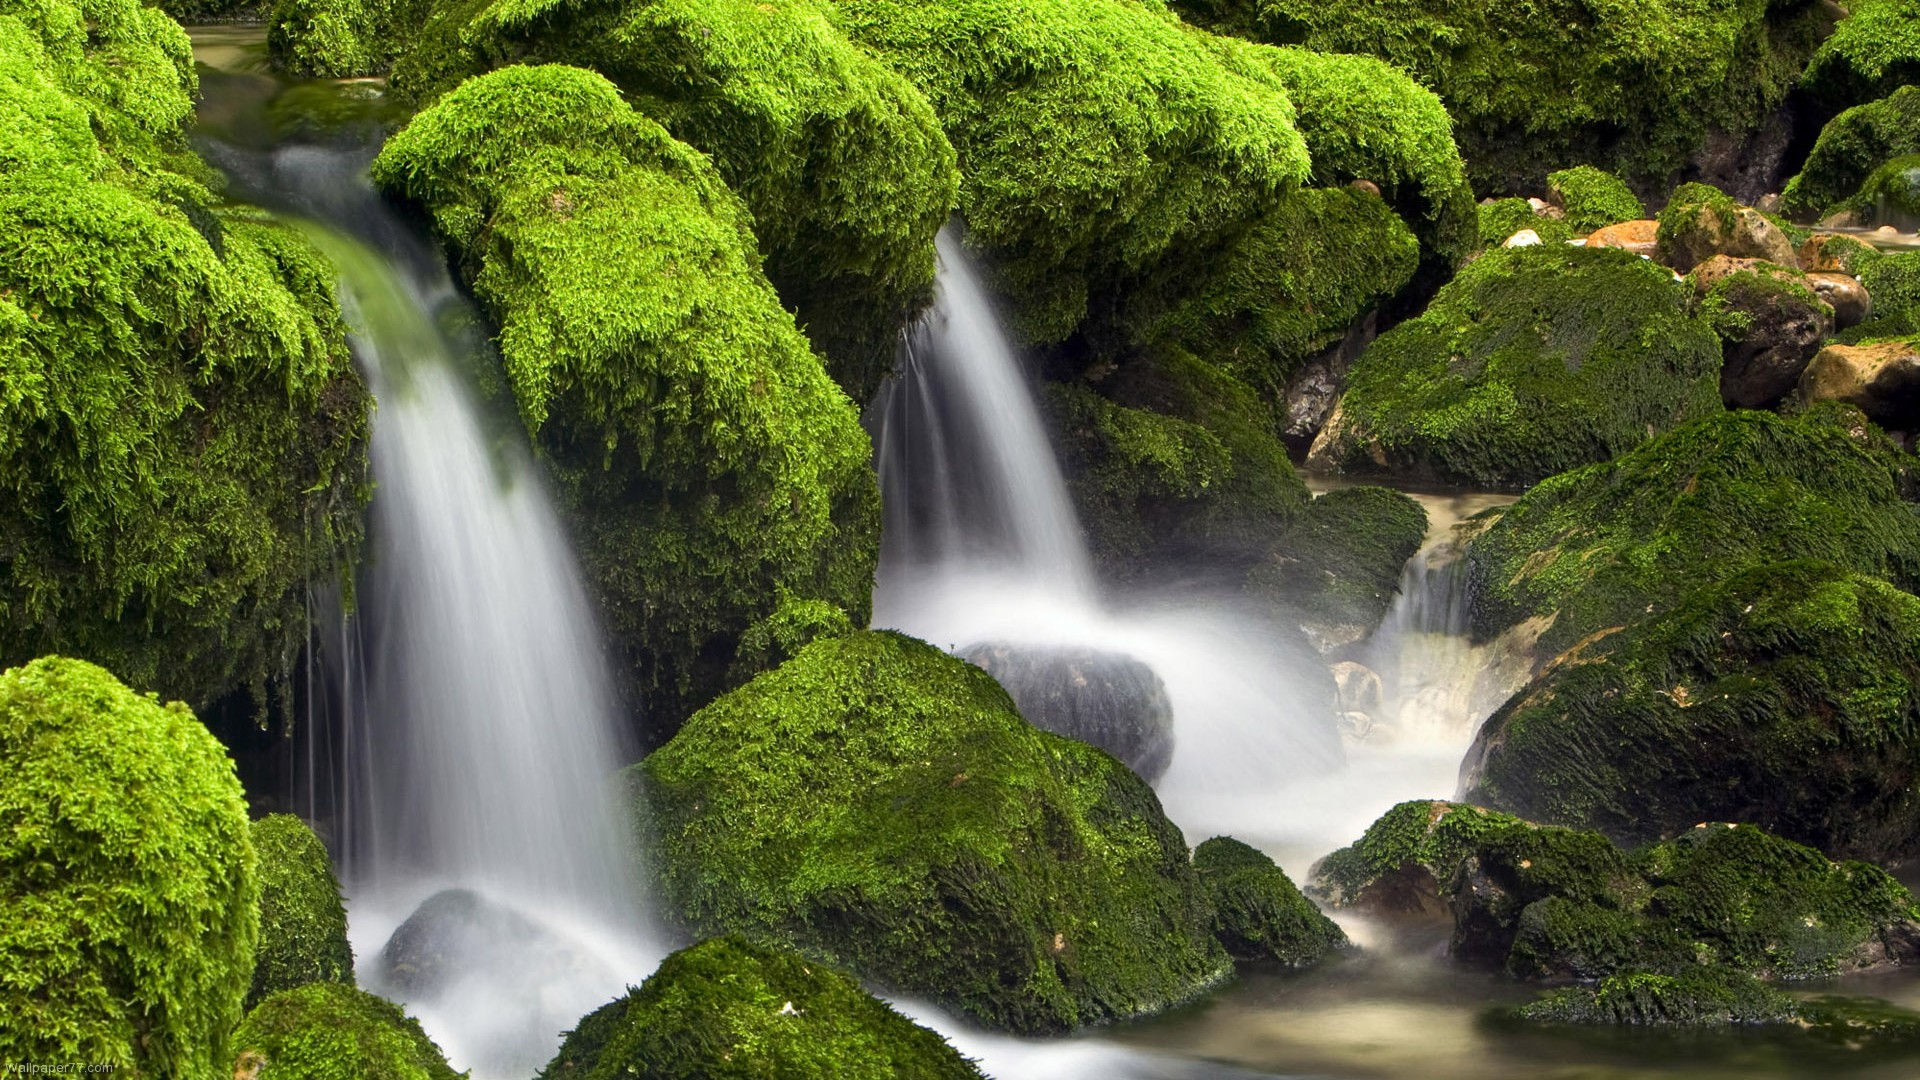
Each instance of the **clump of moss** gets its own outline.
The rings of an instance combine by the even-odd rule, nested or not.
[[[1734,412],[1688,424],[1612,461],[1561,474],[1540,483],[1470,542],[1467,552],[1474,636],[1485,640],[1526,619],[1552,617],[1536,648],[1540,658],[1556,656],[1593,634],[1669,610],[1685,598],[1672,583],[1704,586],[1765,563],[1812,558],[1911,588],[1920,583],[1920,517],[1902,495],[1911,489],[1913,459],[1870,433],[1858,433],[1820,413],[1791,418],[1756,412]]]
[[[259,885],[241,790],[226,752],[185,706],[133,693],[106,671],[81,661],[49,657],[0,673],[0,822],[0,971],[0,1055],[13,1062],[85,1061],[147,1075],[209,1080],[225,1074],[227,1037],[241,1017],[259,931]]]
[[[1920,227],[1920,153],[1903,153],[1882,163],[1863,181],[1859,189],[1848,198],[1829,208],[1830,212],[1851,213],[1856,221],[1864,225],[1892,225],[1909,229]]]
[[[1242,842],[1226,837],[1216,837],[1201,844],[1193,853],[1194,868],[1214,907],[1214,934],[1235,961],[1302,966],[1314,965],[1348,943],[1345,933],[1313,905],[1269,857]]]
[[[1307,619],[1326,626],[1353,627],[1363,636],[1379,623],[1394,599],[1406,563],[1419,549],[1427,532],[1427,515],[1419,503],[1401,492],[1379,486],[1335,489],[1314,499],[1274,547],[1276,554],[1249,574],[1249,590],[1286,604]]]
[[[1813,56],[1801,78],[1801,85],[1829,107],[1843,108],[1882,98],[1905,86],[1920,83],[1920,4],[1912,0],[1856,0],[1848,6],[1850,14],[1839,22]]]
[[[1629,187],[1616,176],[1587,164],[1550,173],[1546,176],[1549,195],[1564,211],[1566,223],[1575,235],[1585,235],[1603,227],[1626,221],[1645,219],[1645,207]]]
[[[993,1027],[1018,1032],[1050,1032],[1155,1011],[1193,995],[1228,971],[1228,960],[1211,935],[1212,911],[1181,840],[1147,785],[1103,751],[1031,727],[987,673],[910,638],[882,631],[816,641],[785,664],[711,704],[636,769],[640,831],[665,908],[701,934],[735,933],[830,960],[893,990],[934,1000]]]
[[[1517,489],[1576,465],[1608,459],[1688,420],[1719,411],[1719,344],[1711,329],[1689,311],[1684,295],[1666,271],[1622,250],[1548,246],[1489,251],[1442,290],[1424,314],[1378,337],[1354,363],[1338,410],[1316,441],[1308,463],[1335,471]]]
[[[383,74],[413,39],[433,8],[426,0],[278,0],[272,6],[268,23],[267,45],[275,68],[299,77],[330,79],[353,78]]]
[[[1826,124],[1800,171],[1784,188],[1779,209],[1795,220],[1810,220],[1822,216],[1857,191],[1874,170],[1892,157],[1920,152],[1920,86],[1904,86],[1883,98],[1848,109]]]
[[[1483,248],[1499,248],[1521,230],[1533,230],[1544,244],[1563,244],[1577,235],[1566,221],[1537,213],[1527,199],[1518,196],[1487,201],[1478,205],[1479,246]]]
[[[878,1080],[902,1076],[937,1080],[979,1080],[981,1072],[937,1034],[912,1022],[863,990],[853,978],[813,959],[730,936],[711,939],[670,955],[641,987],[592,1015],[563,1044],[541,1080],[703,1080],[710,1077],[779,1077],[794,1080]]]
[[[1514,1018],[1533,1023],[1589,1025],[1651,1025],[1693,1027],[1788,1023],[1797,1017],[1794,1000],[1784,992],[1742,972],[1717,967],[1674,974],[1627,972],[1611,975],[1594,985],[1562,988],[1513,1011]]]
[[[1684,274],[1716,255],[1766,260],[1782,266],[1795,266],[1798,239],[1777,220],[1751,207],[1743,206],[1719,189],[1706,183],[1689,183],[1677,188],[1657,219],[1657,261]]]
[[[251,834],[259,865],[260,893],[260,938],[248,1001],[249,1007],[272,993],[313,982],[353,983],[353,954],[347,938],[346,914],[328,852],[314,832],[299,817],[276,813],[252,823]]]
[[[1920,334],[1920,252],[1907,251],[1887,254],[1869,261],[1859,269],[1858,278],[1872,296],[1873,312],[1869,319],[1836,335],[1835,341],[1845,344],[1855,344],[1876,340],[1913,337]]]
[[[231,1075],[249,1080],[461,1080],[466,1074],[456,1072],[416,1021],[390,1002],[353,987],[335,982],[317,982],[273,994],[252,1010],[232,1038],[235,1055]]]
[[[556,474],[593,590],[658,738],[732,682],[742,635],[788,600],[821,600],[865,622],[876,555],[879,505],[868,443],[853,406],[830,379],[759,270],[747,212],[706,159],[627,106],[608,80],[577,68],[511,67],[470,80],[426,110],[390,141],[373,166],[377,182],[426,206],[474,293],[499,326],[498,346],[522,416]]]

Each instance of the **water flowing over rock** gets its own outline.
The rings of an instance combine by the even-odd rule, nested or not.
[[[1089,743],[1111,753],[1149,782],[1157,780],[1171,762],[1174,746],[1172,706],[1164,684],[1148,665],[1123,654],[1076,646],[1044,646],[989,642],[963,647],[957,654],[987,671],[1009,692],[1024,718],[1041,728]]]

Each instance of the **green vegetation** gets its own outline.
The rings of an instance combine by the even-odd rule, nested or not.
[[[154,1077],[213,1080],[227,1076],[226,1038],[239,1020],[252,971],[259,926],[259,886],[242,793],[226,751],[183,705],[136,694],[104,670],[81,661],[49,657],[0,675],[0,815],[0,998],[0,1059],[10,1062],[91,1062]]]
[[[1657,218],[1657,261],[1684,274],[1716,255],[1767,260],[1781,266],[1796,267],[1796,246],[1807,238],[1780,220],[1741,204],[1711,184],[1689,183],[1677,188]]]
[[[1612,461],[1555,476],[1539,484],[1470,543],[1467,556],[1475,594],[1474,635],[1485,640],[1530,617],[1553,616],[1535,652],[1542,659],[1559,655],[1590,635],[1674,608],[1686,595],[1674,583],[1700,588],[1767,562],[1816,559],[1911,588],[1920,585],[1920,516],[1902,494],[1912,489],[1914,460],[1864,428],[1855,410],[1817,410],[1793,419],[1757,412],[1734,412],[1688,424]]]
[[[1683,294],[1666,270],[1621,250],[1542,246],[1488,251],[1442,290],[1423,314],[1382,335],[1354,362],[1343,401],[1314,446],[1311,462],[1350,473],[1517,489],[1576,465],[1608,459],[1679,423],[1719,411],[1719,346],[1710,327],[1690,313]]]
[[[304,585],[352,558],[364,502],[366,395],[351,364],[334,299],[332,269],[299,235],[251,211],[222,207],[198,178],[205,168],[186,154],[180,124],[190,113],[194,81],[185,34],[167,16],[128,0],[50,1],[29,8],[0,4],[0,328],[0,649],[0,664],[56,652],[92,657],[137,684],[201,706],[243,686],[263,701],[270,681],[284,677],[305,637]]]
[[[1303,896],[1284,872],[1266,855],[1238,840],[1220,836],[1201,843],[1193,852],[1194,867],[1215,911],[1214,934],[1235,961],[1280,964],[1299,968],[1320,962],[1334,950],[1348,945],[1345,933]]]
[[[276,813],[251,824],[251,837],[258,859],[260,886],[260,938],[248,1003],[250,1007],[274,992],[314,982],[353,983],[353,955],[347,939],[347,918],[328,852],[314,832],[299,817]]]
[[[918,1026],[866,992],[849,976],[817,961],[729,936],[711,939],[670,955],[640,988],[585,1018],[541,1075],[541,1080],[702,1080],[709,1078],[804,1080],[979,1080],[981,1073],[933,1031]]]
[[[1837,335],[1835,341],[1850,344],[1920,335],[1920,252],[1908,251],[1888,254],[1868,261],[1859,268],[1857,276],[1873,298],[1873,314],[1868,320]]]
[[[1275,555],[1254,570],[1248,580],[1250,590],[1289,605],[1305,618],[1324,625],[1358,627],[1363,635],[1379,624],[1397,594],[1402,571],[1424,541],[1428,517],[1419,503],[1401,492],[1382,487],[1352,487],[1333,490],[1314,499],[1274,547]]]
[[[1645,219],[1646,211],[1640,200],[1624,182],[1611,174],[1591,166],[1582,165],[1548,174],[1547,183],[1549,194],[1565,213],[1565,221],[1575,235],[1583,236],[1606,226],[1626,221]]]
[[[459,1080],[467,1074],[455,1072],[416,1020],[406,1016],[398,1006],[350,986],[333,982],[316,982],[274,994],[252,1010],[233,1038],[236,1056],[231,1075],[237,1080]]]
[[[1791,179],[1782,193],[1781,212],[1797,220],[1810,220],[1825,216],[1829,209],[1856,193],[1872,172],[1892,157],[1920,152],[1920,86],[1903,86],[1886,97],[1844,111],[1825,126],[1798,175]]]
[[[1797,1017],[1794,998],[1748,974],[1721,968],[1707,968],[1668,975],[1632,971],[1608,976],[1593,987],[1564,987],[1516,1010],[1516,1018],[1536,1023],[1593,1025],[1598,1024],[1662,1025],[1692,1027],[1786,1023]]]
[[[1909,228],[1920,226],[1920,153],[1903,153],[1889,159],[1874,169],[1854,194],[1829,209],[1834,212],[1850,212],[1863,225],[1889,224]]]
[[[1838,23],[1834,31],[1819,47],[1801,78],[1802,86],[1831,107],[1849,107],[1887,96],[1903,86],[1920,83],[1920,4],[1913,0],[1851,0],[1849,16]]]
[[[270,11],[267,42],[274,67],[291,75],[310,78],[341,79],[383,74],[413,39],[433,8],[426,0],[275,0]]]
[[[1544,244],[1561,245],[1578,235],[1565,220],[1537,214],[1526,198],[1510,197],[1478,204],[1479,247],[1498,248],[1519,231],[1529,229],[1538,234]]]
[[[814,641],[786,664],[705,707],[671,741],[636,768],[640,830],[664,907],[699,934],[735,933],[831,961],[898,992],[926,997],[993,1027],[1023,1033],[1053,1032],[1157,1010],[1187,998],[1227,974],[1228,960],[1211,935],[1212,911],[1181,839],[1145,783],[1099,749],[1033,728],[987,673],[915,640],[883,631]]]
[[[498,344],[520,413],[556,473],[592,587],[658,738],[727,686],[743,633],[787,602],[814,599],[865,621],[877,547],[878,501],[868,442],[854,408],[826,374],[759,270],[747,213],[706,159],[627,106],[608,80],[577,68],[511,67],[470,80],[426,110],[389,141],[373,168],[378,183],[425,206],[475,294],[498,326]]]

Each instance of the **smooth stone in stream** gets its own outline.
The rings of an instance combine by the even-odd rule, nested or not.
[[[1023,717],[1037,727],[1091,744],[1107,751],[1149,782],[1158,778],[1170,764],[1174,747],[1172,706],[1163,682],[1145,663],[1124,654],[1083,647],[983,642],[961,649],[958,655],[988,672],[1006,689]]]

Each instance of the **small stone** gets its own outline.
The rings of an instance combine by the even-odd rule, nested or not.
[[[1871,297],[1865,286],[1855,278],[1847,274],[1834,272],[1810,272],[1805,276],[1818,296],[1834,308],[1835,330],[1845,329],[1865,321],[1872,311]]]
[[[1657,223],[1649,218],[1618,223],[1597,230],[1586,238],[1586,247],[1616,248],[1651,258],[1656,251]]]
[[[1361,178],[1349,181],[1349,187],[1369,195],[1380,197],[1382,193],[1378,185],[1373,181]]]
[[[1503,247],[1510,248],[1537,246],[1543,243],[1542,239],[1536,231],[1531,229],[1522,229],[1511,236],[1503,243]]]

